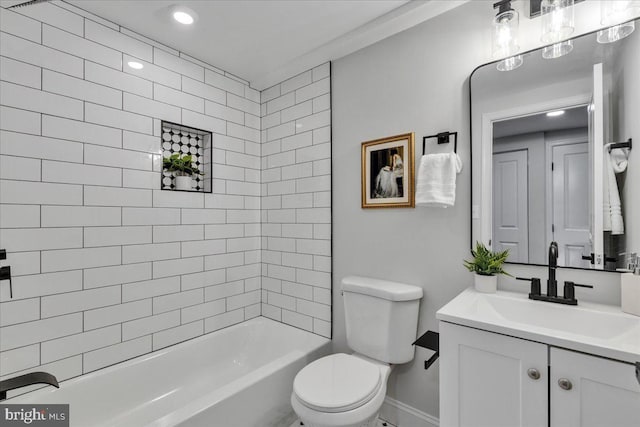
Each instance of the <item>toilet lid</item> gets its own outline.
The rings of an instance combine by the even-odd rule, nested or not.
[[[295,378],[293,388],[295,394],[302,403],[313,409],[324,412],[342,412],[356,408],[371,400],[380,387],[381,383],[381,375],[379,367],[372,363],[354,356],[338,353],[318,359],[301,370]]]

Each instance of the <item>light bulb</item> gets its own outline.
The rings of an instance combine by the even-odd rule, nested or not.
[[[633,18],[634,13],[631,0],[609,0],[607,1],[601,1],[601,25],[609,27],[602,30],[598,31],[597,36],[598,43],[611,43],[622,39],[628,36],[634,31],[635,27],[634,21],[627,21]]]
[[[523,64],[523,60],[522,55],[516,55],[502,60],[497,63],[497,69],[500,71],[510,71],[514,70],[519,67]]]
[[[181,24],[186,25],[191,25],[197,20],[198,16],[193,10],[184,6],[176,5],[170,7],[170,11],[172,16],[174,20]]]
[[[565,40],[565,41],[553,44],[554,45],[544,47],[542,53],[542,57],[545,59],[555,59],[561,57],[570,53],[573,49],[573,44],[572,40]]]
[[[494,32],[493,55],[497,58],[503,58],[514,54],[519,50],[518,41],[518,26],[519,24],[518,13],[513,10],[508,10],[498,14],[493,20]]]
[[[542,32],[541,41],[544,43],[556,43],[565,39],[573,33],[574,29],[574,0],[543,0],[541,4],[541,14]]]

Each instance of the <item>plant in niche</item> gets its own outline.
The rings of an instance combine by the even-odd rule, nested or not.
[[[167,171],[171,172],[176,176],[185,176],[204,175],[197,167],[193,165],[193,159],[191,155],[185,155],[181,156],[178,152],[168,157],[163,159],[163,166]]]
[[[473,260],[464,260],[464,266],[470,271],[483,276],[493,276],[499,274],[504,274],[513,277],[503,269],[503,265],[509,255],[509,251],[494,252],[490,250],[481,242],[477,242],[475,250],[471,251],[473,256]]]
[[[195,175],[204,175],[193,163],[193,159],[191,155],[182,155],[179,153],[174,153],[169,157],[163,159],[163,168],[174,174],[175,186],[175,190],[188,191],[192,191],[193,184],[192,177]]]

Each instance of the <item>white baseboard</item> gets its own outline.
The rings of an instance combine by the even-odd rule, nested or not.
[[[439,419],[431,415],[403,403],[387,396],[384,401],[380,413],[380,418],[398,427],[439,427]]]

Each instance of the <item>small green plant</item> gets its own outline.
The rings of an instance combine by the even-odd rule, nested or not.
[[[173,172],[175,176],[183,176],[204,175],[197,167],[192,164],[193,160],[191,155],[186,155],[182,156],[178,153],[174,153],[169,157],[163,159],[163,168],[170,172]]]
[[[473,260],[464,260],[464,266],[470,271],[481,275],[492,276],[498,274],[512,275],[504,271],[502,267],[508,256],[509,252],[508,250],[500,252],[493,252],[487,248],[481,242],[477,242],[475,250],[471,251],[473,256]]]

